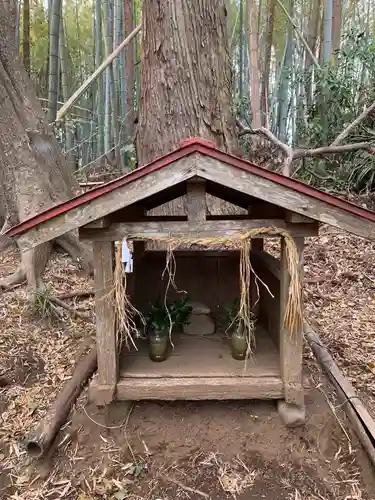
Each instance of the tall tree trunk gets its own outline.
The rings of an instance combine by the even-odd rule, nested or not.
[[[126,85],[126,109],[127,113],[126,122],[126,129],[128,138],[132,141],[134,138],[134,123],[135,117],[134,98],[135,76],[135,41],[132,40],[125,50],[125,63]],[[133,0],[125,0],[124,21],[124,26],[125,30],[124,37],[125,38],[133,31],[134,27],[133,4],[132,6]]]
[[[278,126],[278,136],[283,143],[288,142],[288,132],[287,125],[290,97],[290,86],[291,76],[293,69],[293,55],[294,33],[294,29],[291,23],[288,23],[288,31],[286,45],[285,59],[281,74],[281,79],[279,93],[279,103]],[[286,7],[292,18],[293,16],[293,0],[288,0]]]
[[[70,198],[78,187],[65,162],[55,138],[46,121],[45,116],[32,84],[17,52],[14,34],[16,19],[16,3],[5,0],[0,0],[0,156],[2,160],[0,164],[0,214],[5,220],[0,235],[12,225],[19,223],[53,205]],[[38,285],[51,249],[51,243],[46,243],[22,254],[20,266],[16,273],[0,282],[0,286],[7,286],[27,280],[30,286],[35,289]],[[76,236],[69,234],[57,239],[57,243],[77,259],[83,257],[83,262],[88,263],[87,255],[83,250]],[[2,243],[6,244],[4,235]]]
[[[104,151],[104,90],[105,74],[101,74],[96,83],[96,94],[97,120],[98,124],[97,131],[97,144],[96,153],[99,158],[103,155]],[[95,56],[95,68],[98,68],[102,62],[103,56],[102,29],[102,17],[101,0],[95,0],[95,31],[96,35]],[[100,159],[100,163],[102,163]]]
[[[106,72],[108,81],[106,83],[106,91],[108,85],[110,98],[111,114],[111,120],[115,159],[117,168],[123,163],[120,156],[119,132],[118,123],[118,98],[115,77],[115,65],[111,63]],[[113,7],[109,0],[104,0],[104,7],[103,11],[104,15],[103,19],[105,40],[106,56],[107,58],[113,50]]]
[[[30,0],[23,0],[23,62],[25,67],[28,74],[30,74]],[[17,25],[17,20],[16,23]]]
[[[60,64],[61,84],[64,103],[66,102],[70,96],[69,67],[69,56],[65,41],[65,33],[63,20],[63,16],[61,14],[61,19],[59,33],[59,52]],[[75,166],[74,136],[74,125],[68,114],[65,121],[65,140],[66,158],[70,169],[74,170]]]
[[[326,65],[330,62],[332,53],[332,32],[333,10],[333,5],[332,0],[324,0],[324,12],[323,35],[323,64]]]
[[[321,0],[317,0],[317,4],[311,4],[310,9],[309,18],[307,28],[307,34],[306,39],[312,53],[316,56],[320,21],[321,15],[320,13],[321,9]],[[305,51],[305,78],[306,84],[305,89],[307,105],[311,105],[313,98],[313,77],[314,63],[311,57],[307,51]]]
[[[271,56],[273,40],[274,19],[275,15],[276,0],[269,0],[269,4],[267,14],[266,24],[266,28],[267,34],[265,42],[264,67],[262,84],[261,97],[262,123],[263,126],[267,126],[268,109],[269,87],[270,72],[271,60]]]
[[[333,0],[333,7],[332,30],[332,61],[335,62],[337,52],[340,48],[341,36],[341,26],[342,4],[341,6],[342,0]]]
[[[48,91],[48,122],[52,123],[55,121],[57,112],[58,92],[59,86],[59,41],[60,21],[62,0],[52,0],[50,19],[49,46],[49,68]]]
[[[249,58],[250,62],[249,69],[250,74],[249,77],[251,93],[252,126],[258,129],[261,125],[260,87],[260,74],[259,69],[258,46],[257,23],[255,1],[253,0],[247,0],[248,4],[247,9],[248,15],[247,24],[248,42]]]
[[[150,0],[143,1],[142,28],[141,102],[137,139],[138,164],[143,165],[168,152],[175,148],[181,139],[191,136],[200,136],[214,141],[221,148],[228,151],[236,151],[238,147],[232,96],[232,77],[228,46],[224,0],[217,2],[206,0],[195,2],[187,0],[161,0],[157,2]]]
[[[243,0],[240,0],[239,11],[239,60],[238,64],[239,70],[238,90],[239,98],[239,116],[242,117],[243,111],[243,88],[244,56],[244,9]]]

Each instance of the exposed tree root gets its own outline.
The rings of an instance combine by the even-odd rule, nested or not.
[[[19,265],[19,266],[15,272],[11,275],[4,278],[0,280],[0,288],[4,288],[7,289],[13,286],[21,284],[26,281],[26,273],[22,267],[22,265]]]
[[[92,256],[90,250],[79,241],[77,236],[71,233],[68,233],[56,239],[56,243],[62,248],[71,256],[74,261],[79,263],[82,268],[89,273],[92,273]]]
[[[42,275],[45,269],[53,247],[53,242],[48,242],[42,244],[35,248],[21,253],[21,262],[15,273],[0,280],[0,288],[8,288],[22,283],[26,281],[31,292],[34,292],[42,287]],[[72,257],[75,262],[79,264],[82,268],[88,272],[92,272],[91,256],[87,247],[80,243],[77,237],[73,234],[67,234],[54,241],[58,245]]]

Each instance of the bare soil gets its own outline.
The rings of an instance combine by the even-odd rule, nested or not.
[[[306,396],[307,422],[303,428],[287,429],[282,425],[273,402],[263,402],[137,403],[133,406],[117,403],[104,410],[88,403],[86,391],[82,394],[68,422],[61,432],[52,453],[41,462],[28,460],[23,447],[24,438],[45,413],[70,374],[76,359],[85,351],[92,340],[95,329],[91,323],[71,318],[67,311],[64,320],[41,319],[28,309],[24,287],[18,287],[0,295],[0,379],[4,382],[0,388],[0,497],[26,500],[63,498],[69,500],[110,499],[152,500],[203,499],[221,500],[226,498],[247,499],[375,499],[374,474],[356,439],[352,434],[333,392],[306,347],[305,364],[311,387]],[[375,249],[373,245],[331,229],[323,229],[321,237],[307,248],[305,269],[307,282],[305,294],[308,315],[344,372],[356,386],[371,412],[375,409],[375,398],[372,362],[375,357],[374,327],[375,317]],[[55,254],[44,277],[56,294],[74,290],[88,290],[93,284],[62,254]],[[4,276],[14,270],[19,256],[10,249],[0,256],[0,275]],[[75,301],[78,307],[92,311],[92,299]]]

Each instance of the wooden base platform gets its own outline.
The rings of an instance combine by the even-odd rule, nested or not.
[[[211,336],[201,337],[181,334],[177,333],[173,335],[174,349],[169,358],[161,363],[153,362],[149,359],[147,341],[141,342],[137,351],[123,353],[120,362],[120,375],[115,396],[119,400],[193,400],[210,399],[215,400],[238,399],[282,399],[284,395],[284,387],[280,372],[279,352],[267,332],[259,326],[256,333],[256,348],[254,356],[246,362],[234,360],[231,355],[230,342],[223,334],[217,333]],[[95,401],[100,389],[95,378],[90,387],[90,398]]]

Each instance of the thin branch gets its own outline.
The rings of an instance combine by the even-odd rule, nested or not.
[[[56,121],[57,122],[61,121],[64,116],[77,100],[87,89],[104,71],[121,52],[141,30],[141,24],[139,24],[129,35],[107,58],[83,84],[74,93],[66,102],[60,109],[57,114]]]
[[[70,312],[75,316],[80,317],[84,319],[91,319],[91,317],[90,313],[85,312],[77,310],[76,308],[67,304],[63,301],[56,297],[50,297],[50,302],[54,305],[59,306],[65,309]],[[58,310],[54,307],[56,311]]]
[[[283,4],[280,0],[276,0],[278,4],[281,8],[285,14],[292,25],[297,34],[301,40],[306,49],[310,56],[313,62],[318,69],[322,69],[318,61],[311,50],[301,31],[293,20],[289,13]]]
[[[267,138],[272,143],[282,150],[285,153],[286,157],[284,161],[283,170],[284,175],[289,175],[290,166],[293,161],[304,158],[312,158],[325,156],[333,154],[342,154],[353,151],[365,150],[375,155],[375,144],[368,142],[364,142],[342,145],[333,146],[333,145],[310,149],[298,149],[294,150],[289,146],[281,141],[269,130],[263,127],[253,129],[245,126],[237,119],[237,124],[240,129],[239,136],[242,136],[250,134],[255,135],[261,135]]]
[[[257,135],[261,135],[267,138],[270,142],[274,144],[279,148],[285,153],[285,157],[283,167],[283,173],[286,177],[290,175],[290,165],[293,160],[293,149],[289,146],[281,141],[269,130],[264,127],[261,127],[254,129],[246,127],[237,119],[237,124],[240,129],[239,136],[243,136],[248,134]]]
[[[368,142],[360,142],[351,144],[332,146],[334,145],[326,146],[314,149],[298,149],[293,152],[293,160],[309,157],[317,157],[334,154],[342,154],[348,152],[360,150],[366,150],[375,155],[375,146]]]
[[[351,132],[354,129],[371,113],[375,110],[375,100],[371,105],[364,110],[360,115],[341,132],[332,143],[331,146],[338,146]]]
[[[194,488],[192,488],[184,484],[179,481],[169,477],[164,476],[165,480],[170,482],[176,485],[180,488],[189,493],[193,493],[197,495],[201,496],[207,499],[208,499],[212,498],[206,493],[201,491]]]

